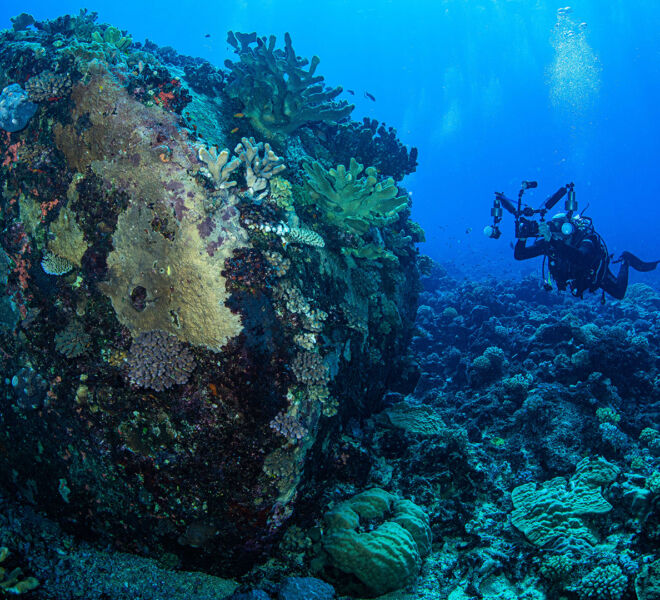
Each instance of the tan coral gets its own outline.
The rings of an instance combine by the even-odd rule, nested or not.
[[[229,180],[230,174],[240,166],[241,162],[237,157],[230,159],[230,151],[225,149],[218,153],[217,149],[213,147],[208,148],[204,146],[200,146],[198,150],[198,159],[203,162],[216,183],[218,189],[226,189],[235,186],[237,182]]]
[[[225,258],[231,254],[232,245],[228,244],[212,257],[207,254],[195,225],[183,220],[172,241],[151,229],[153,214],[146,206],[134,205],[119,217],[113,241],[114,249],[108,256],[109,280],[101,285],[101,290],[109,296],[120,322],[129,328],[134,336],[142,332],[157,329],[166,331],[191,344],[219,351],[228,339],[240,333],[242,327],[240,317],[230,311],[225,302],[229,296],[221,273]],[[143,290],[146,297],[144,308],[134,306],[132,299],[137,290]]]
[[[113,239],[113,249],[108,258],[109,277],[100,287],[111,300],[119,321],[135,335],[147,330],[160,329],[173,334],[183,341],[217,351],[231,338],[242,331],[240,318],[224,305],[228,295],[222,273],[225,261],[237,247],[248,245],[247,233],[240,225],[232,197],[223,207],[222,215],[208,215],[205,210],[206,192],[195,180],[194,174],[201,166],[196,150],[176,124],[176,117],[157,107],[146,107],[131,97],[101,64],[90,76],[88,82],[79,84],[71,91],[75,106],[70,125],[55,127],[56,142],[71,166],[82,172],[89,167],[104,182],[106,189],[121,189],[132,201],[119,217]],[[166,151],[169,159],[166,163],[158,157]]]
[[[76,266],[80,267],[83,256],[88,247],[81,229],[76,220],[74,213],[67,206],[60,211],[57,219],[50,226],[50,232],[54,235],[54,239],[50,240],[48,244],[48,249],[53,253],[65,259]]]

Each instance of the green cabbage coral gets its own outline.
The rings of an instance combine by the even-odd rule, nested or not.
[[[361,584],[360,593],[376,596],[404,587],[414,579],[421,565],[421,558],[430,551],[432,537],[428,517],[422,509],[410,501],[399,498],[379,488],[373,488],[351,498],[325,515],[326,530],[323,540],[323,547],[328,556],[328,563],[330,567],[343,573],[353,575]]]
[[[98,43],[104,43],[115,47],[120,50],[126,50],[132,43],[132,38],[130,37],[123,36],[120,30],[112,26],[110,26],[105,29],[102,36],[99,31],[94,31],[92,34],[92,40]]]
[[[389,178],[379,182],[376,169],[372,167],[365,168],[352,157],[348,169],[343,165],[338,165],[336,169],[327,170],[317,161],[303,163],[303,167],[307,176],[313,199],[324,212],[325,218],[332,224],[351,233],[360,235],[366,233],[372,225],[380,227],[390,224],[397,220],[399,213],[407,207],[408,197],[398,195],[398,189],[393,179]]]

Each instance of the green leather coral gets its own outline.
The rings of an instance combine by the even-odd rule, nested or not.
[[[348,169],[343,165],[338,165],[336,169],[327,170],[317,161],[307,162],[303,164],[308,184],[312,191],[312,197],[324,212],[325,218],[332,224],[357,235],[366,233],[371,225],[384,226],[393,223],[398,217],[398,213],[407,208],[407,196],[397,196],[398,190],[393,179],[389,178],[379,182],[376,169],[372,167],[365,168],[352,157]]]
[[[330,511],[324,517],[326,530],[322,540],[329,566],[343,573],[353,575],[362,585],[361,593],[378,596],[405,586],[415,578],[421,565],[421,560],[430,550],[432,538],[428,517],[423,510],[412,502],[393,495],[379,488],[373,488],[357,495]]]
[[[112,26],[110,26],[105,29],[102,36],[99,31],[94,31],[92,34],[92,40],[98,43],[104,43],[115,47],[120,50],[126,50],[132,43],[132,38],[123,36],[120,30]]]

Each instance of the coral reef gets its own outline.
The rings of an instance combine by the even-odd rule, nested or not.
[[[246,589],[294,519],[327,462],[316,457],[319,448],[340,448],[344,421],[379,410],[387,386],[411,392],[416,373],[406,352],[413,335],[419,274],[415,235],[408,211],[395,207],[395,220],[380,212],[400,190],[389,181],[360,182],[374,193],[364,235],[342,225],[310,196],[302,163],[336,164],[320,128],[348,125],[351,109],[316,73],[318,58],[309,63],[295,56],[288,34],[282,51],[270,40],[236,34],[237,61],[225,69],[150,42],[134,42],[129,32],[98,21],[96,12],[82,12],[42,21],[19,15],[12,28],[0,31],[1,123],[6,127],[0,138],[0,365],[6,377],[0,378],[0,488],[17,508],[36,507],[45,527],[64,527],[71,536],[63,546],[61,529],[47,540],[32,532],[20,545],[1,539],[39,580],[45,597],[145,597],[214,597],[219,575],[240,576]],[[330,598],[335,592],[305,570],[289,573],[263,588],[265,595],[292,598],[311,593]],[[385,164],[389,149],[402,147],[390,130],[371,145],[370,164]],[[361,249],[372,245],[379,250],[356,259],[341,248]],[[319,520],[327,503],[315,507]],[[10,535],[20,538],[19,522]],[[328,480],[318,490],[335,487]]]

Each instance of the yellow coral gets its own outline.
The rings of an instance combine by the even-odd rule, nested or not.
[[[119,321],[130,329],[134,336],[144,331],[159,329],[173,334],[183,341],[217,351],[232,337],[241,332],[241,318],[224,305],[229,296],[221,273],[225,260],[234,246],[228,243],[212,257],[208,255],[195,225],[184,218],[172,241],[151,229],[151,225],[154,215],[146,206],[134,205],[119,217],[113,240],[114,249],[108,257],[109,279],[99,287],[110,297]],[[144,307],[134,305],[133,300],[137,289],[146,296]]]
[[[49,250],[56,255],[79,267],[81,266],[82,257],[87,249],[88,245],[84,238],[83,233],[76,220],[74,213],[67,206],[60,211],[57,219],[50,226],[50,232],[56,237],[48,242],[48,246]]]
[[[8,571],[0,565],[0,590],[9,594],[15,595],[25,593],[35,589],[39,586],[39,582],[35,577],[30,577],[23,579],[23,573],[21,568],[17,567],[10,571]],[[4,562],[10,553],[7,547],[0,547],[0,563]]]
[[[146,107],[131,97],[102,64],[89,75],[88,83],[80,83],[71,91],[75,106],[70,125],[54,127],[56,143],[71,166],[82,172],[89,167],[111,189],[121,188],[129,195],[132,204],[119,216],[113,239],[113,249],[108,258],[109,277],[100,287],[111,300],[119,321],[135,335],[147,330],[160,329],[173,334],[183,341],[217,351],[231,338],[242,331],[241,319],[225,305],[228,295],[222,273],[225,261],[239,247],[248,245],[247,234],[240,225],[232,196],[222,206],[223,215],[207,215],[205,207],[208,196],[193,176],[201,164],[185,133],[177,127],[175,116],[157,107]],[[209,236],[202,240],[202,229]]]

